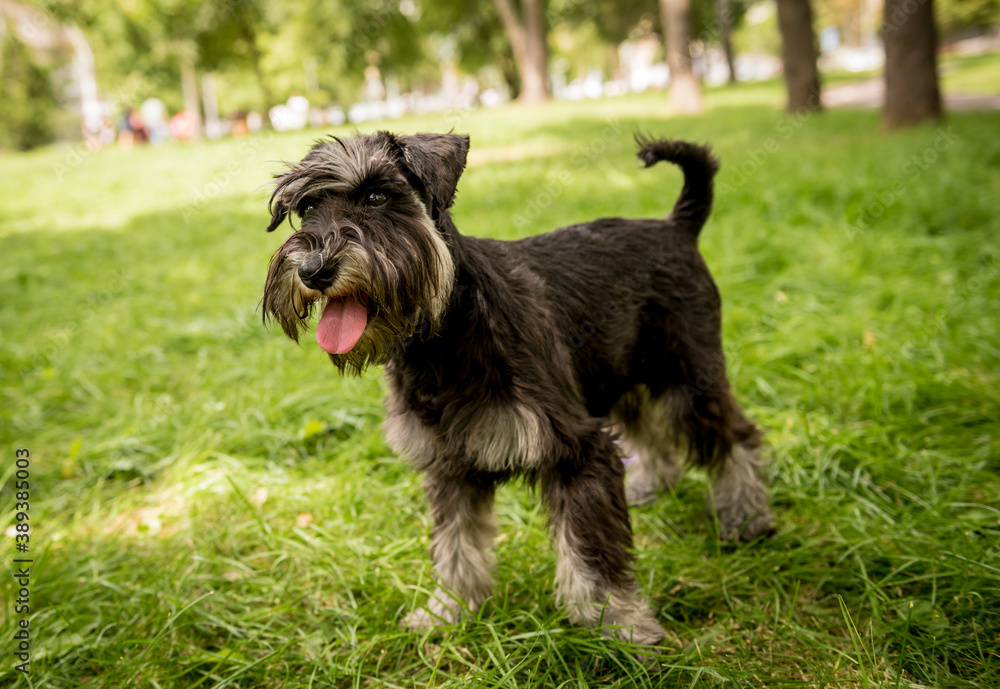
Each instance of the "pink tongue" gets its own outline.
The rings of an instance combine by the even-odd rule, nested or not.
[[[366,326],[367,316],[365,307],[352,297],[330,299],[324,310],[316,329],[316,339],[321,348],[330,354],[343,354],[349,352],[360,338]]]

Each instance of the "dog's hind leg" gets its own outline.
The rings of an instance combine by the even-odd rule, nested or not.
[[[686,442],[690,462],[707,468],[712,484],[710,505],[717,517],[721,537],[728,540],[750,540],[773,532],[768,492],[760,475],[761,463],[759,459],[760,433],[756,426],[746,418],[732,394],[725,370],[723,356],[719,354],[690,368],[703,373],[680,388],[676,388],[666,395],[673,398],[675,408],[679,410],[678,425]]]
[[[584,456],[578,461],[567,459],[542,475],[542,494],[549,507],[553,542],[557,557],[555,584],[557,598],[572,622],[601,630],[607,636],[615,635],[638,645],[656,645],[663,639],[664,631],[656,619],[647,601],[642,597],[630,563],[631,531],[623,482],[623,468],[616,448],[608,435],[601,432],[590,448],[583,446]]]
[[[710,470],[712,485],[710,504],[718,519],[720,535],[725,539],[749,541],[759,536],[770,535],[774,531],[772,514],[767,490],[760,476],[759,469],[760,465],[757,442],[742,442],[734,445],[724,461]]]
[[[632,460],[627,468],[625,483],[627,501],[631,505],[645,505],[655,500],[660,491],[673,489],[683,477],[684,467],[676,446],[677,435],[675,413],[670,407],[669,398],[652,398],[647,387],[640,385],[624,395],[612,410],[610,419],[623,431],[622,444],[627,456],[632,455]]]
[[[404,622],[405,626],[416,631],[459,621],[464,608],[474,613],[489,596],[492,586],[492,572],[494,564],[492,542],[496,531],[492,514],[494,485],[428,475],[425,485],[427,495],[431,504],[434,523],[431,549],[437,585],[426,606],[411,613]]]

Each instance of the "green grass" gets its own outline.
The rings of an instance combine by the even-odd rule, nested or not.
[[[940,72],[942,76],[942,89],[946,92],[964,93],[989,96],[995,96],[1000,94],[1000,54],[995,53],[972,56],[948,57],[943,59],[940,65]]]
[[[963,113],[948,118],[949,139],[930,126],[886,136],[875,112],[835,111],[801,120],[780,115],[781,89],[772,83],[711,91],[703,117],[666,119],[661,95],[398,122],[394,128],[469,131],[474,159],[460,185],[456,222],[466,233],[511,239],[601,215],[659,216],[667,212],[680,188],[680,174],[664,166],[642,171],[633,157],[633,130],[712,142],[723,160],[715,213],[702,237],[702,249],[724,296],[727,349],[734,385],[749,414],[767,430],[770,479],[781,531],[767,542],[735,547],[720,543],[704,513],[705,477],[691,473],[675,493],[633,513],[639,577],[668,633],[654,674],[622,645],[568,625],[550,595],[554,566],[537,497],[517,484],[500,491],[497,589],[480,614],[441,636],[412,635],[396,627],[429,587],[428,524],[419,478],[387,448],[380,434],[384,383],[376,370],[361,378],[340,379],[310,338],[301,348],[261,326],[256,310],[268,258],[287,230],[266,235],[265,184],[282,159],[299,159],[316,132],[150,150],[108,150],[76,157],[67,147],[0,159],[6,194],[0,209],[0,437],[5,453],[0,531],[12,525],[14,448],[31,449],[31,686],[40,687],[716,687],[994,687],[1000,685],[1000,138],[1000,115]],[[3,640],[14,635],[12,578],[3,576]],[[4,654],[0,682],[28,686]],[[13,538],[3,536],[4,563],[13,560]]]
[[[960,94],[964,95],[993,96],[1000,94],[1000,53],[990,53],[979,55],[960,55],[946,54],[939,57],[938,68],[942,93],[946,96]],[[884,69],[880,69],[857,72],[838,70],[824,71],[820,76],[825,89],[846,83],[867,81],[871,79],[884,79]]]

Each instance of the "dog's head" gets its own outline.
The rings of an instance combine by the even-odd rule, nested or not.
[[[304,158],[278,177],[270,203],[272,218],[267,230],[275,230],[288,216],[298,216],[300,225],[271,258],[263,299],[264,318],[274,318],[289,337],[297,341],[317,303],[322,314],[316,330],[317,341],[339,368],[360,372],[366,365],[386,363],[400,344],[418,331],[429,336],[437,326],[450,296],[455,270],[448,242],[439,227],[453,201],[459,177],[464,169],[468,147],[468,136],[420,134],[401,137],[381,131],[377,134],[319,140]]]

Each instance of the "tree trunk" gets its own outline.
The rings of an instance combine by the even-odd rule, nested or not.
[[[205,133],[208,139],[217,139],[221,137],[222,133],[221,123],[219,119],[217,91],[214,73],[205,73],[202,77],[202,103],[205,120]]]
[[[509,91],[509,96],[513,99],[521,90],[521,78],[516,63],[512,55],[500,57],[497,61],[497,65],[500,70],[506,86]]]
[[[521,12],[524,18],[519,18],[510,0],[493,0],[511,45],[520,80],[521,88],[517,101],[527,104],[542,102],[549,99],[551,95],[548,83],[548,59],[547,30],[545,16],[545,0],[521,0]]]
[[[183,50],[181,58],[182,89],[184,108],[193,118],[192,140],[198,140],[201,135],[201,122],[197,84],[197,76],[194,57],[195,51],[189,45],[187,50]]]
[[[884,12],[885,66],[885,94],[883,122],[887,129],[910,125],[929,119],[940,119],[943,114],[936,65],[937,36],[934,16],[933,1],[915,2],[911,0],[885,0]]]
[[[258,46],[256,26],[241,13],[240,29],[247,46],[249,58],[264,102],[262,111],[266,113],[275,103],[274,98],[262,66],[263,57]],[[269,121],[266,117],[264,121]]]
[[[808,110],[818,111],[822,109],[819,76],[817,65],[817,51],[810,0],[777,0],[779,30],[782,38],[782,55],[788,99],[786,109],[789,112]]]
[[[731,37],[734,21],[734,14],[732,8],[732,0],[717,0],[716,7],[717,14],[720,27],[720,37],[729,73],[728,83],[733,84],[737,83],[734,61],[734,54]]]
[[[694,75],[690,53],[690,37],[691,33],[690,0],[660,0],[661,21],[666,45],[667,60],[670,73],[670,82],[668,94],[668,106],[671,111],[684,114],[693,114],[701,112],[703,108],[700,86]]]

